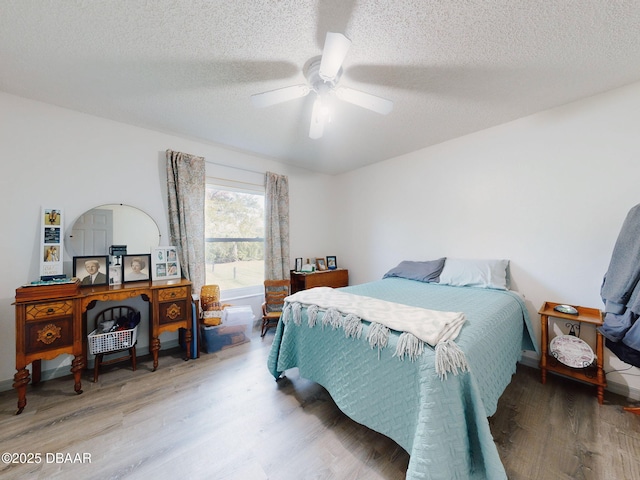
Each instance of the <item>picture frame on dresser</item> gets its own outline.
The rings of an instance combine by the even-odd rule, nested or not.
[[[326,259],[327,263],[327,267],[329,270],[333,270],[337,269],[337,261],[336,256],[327,256]]]
[[[153,280],[162,280],[177,279],[181,278],[181,272],[180,265],[177,254],[177,246],[162,246],[158,247],[152,248],[151,252],[151,275]]]
[[[109,285],[122,285],[122,265],[118,264],[113,264],[109,266]]]
[[[146,281],[150,280],[151,256],[150,254],[132,254],[130,255],[123,255],[122,259],[123,277],[123,283]]]
[[[299,272],[302,270],[303,260],[301,257],[299,258],[295,258],[295,266],[294,270],[295,272]]]
[[[73,256],[73,277],[81,278],[81,286],[102,285],[106,285],[108,282],[108,274],[109,256],[94,256]]]
[[[327,265],[325,261],[325,258],[318,257],[317,259],[316,257],[316,266],[318,271],[326,271],[327,269]]]

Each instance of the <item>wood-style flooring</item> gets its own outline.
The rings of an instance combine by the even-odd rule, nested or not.
[[[37,462],[20,464],[0,462],[0,479],[237,479],[241,480],[362,479],[404,479],[409,457],[395,442],[354,422],[341,413],[323,387],[298,377],[296,369],[289,372],[287,378],[276,383],[267,371],[266,361],[273,336],[272,329],[263,340],[255,334],[251,342],[184,363],[178,351],[161,352],[159,369],[152,373],[150,358],[140,357],[135,373],[125,363],[105,368],[97,383],[91,383],[91,371],[83,375],[83,394],[75,395],[70,377],[47,381],[27,390],[27,406],[21,415],[15,416],[17,397],[13,391],[0,392],[0,452],[25,454],[12,460]],[[593,387],[549,375],[546,385],[541,385],[538,370],[520,365],[489,423],[510,480],[615,479],[640,479],[640,417],[623,411],[626,400],[607,391],[604,405],[598,405]]]

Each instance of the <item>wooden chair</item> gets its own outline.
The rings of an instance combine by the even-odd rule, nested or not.
[[[128,360],[131,361],[132,370],[136,371],[136,348],[135,343],[132,346],[125,348],[104,351],[95,355],[94,372],[93,382],[97,382],[101,365],[109,365]],[[131,307],[121,305],[108,308],[98,313],[95,319],[95,328],[106,322],[117,322],[121,317],[129,318],[132,316],[139,315],[138,311]],[[128,355],[104,361],[104,355],[109,355],[125,351],[128,351]]]
[[[262,310],[263,314],[262,321],[261,337],[264,337],[268,329],[277,325],[281,315],[284,304],[284,299],[289,295],[290,289],[290,280],[264,280],[265,294],[265,301],[262,305]]]

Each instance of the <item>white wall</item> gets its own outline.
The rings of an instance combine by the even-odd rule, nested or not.
[[[2,226],[0,230],[0,251],[2,271],[0,278],[0,390],[11,388],[15,371],[15,327],[13,303],[16,288],[39,277],[39,215],[42,206],[63,207],[68,227],[84,211],[104,203],[122,203],[137,207],[148,213],[159,224],[162,238],[167,240],[165,150],[170,149],[203,156],[209,161],[261,172],[268,171],[289,175],[290,189],[291,252],[293,257],[325,252],[330,231],[319,231],[315,227],[330,220],[330,205],[323,200],[330,197],[331,178],[291,167],[268,159],[246,154],[199,141],[135,127],[6,94],[0,92],[0,143],[2,150],[0,192],[3,208]],[[54,375],[69,375],[69,357],[65,355],[43,363],[43,370],[54,370]],[[148,342],[144,327],[140,333],[140,345],[143,351]],[[178,334],[160,337],[163,344],[176,340]]]
[[[636,84],[339,176],[329,177],[295,169],[277,162],[189,139],[129,126],[0,93],[0,143],[3,147],[0,197],[5,205],[0,240],[3,274],[0,278],[0,388],[11,388],[15,364],[15,345],[13,301],[15,288],[38,277],[39,215],[41,206],[63,206],[67,225],[86,209],[105,203],[126,203],[143,209],[158,222],[163,238],[167,238],[164,166],[164,151],[168,148],[204,156],[211,161],[259,171],[269,170],[289,175],[291,204],[291,256],[303,258],[336,254],[339,266],[349,268],[351,284],[377,279],[403,259],[428,259],[444,256],[511,259],[514,284],[526,296],[534,326],[539,332],[538,307],[547,300],[601,308],[599,288],[624,217],[630,208],[640,202],[640,142],[636,140],[640,125],[640,84]],[[628,387],[635,397],[640,387],[637,368],[626,374],[609,374],[608,383],[623,394]],[[55,360],[42,366],[68,374],[67,360]],[[606,355],[607,371],[627,366]]]
[[[443,256],[469,258],[506,258],[511,260],[511,273],[516,286],[528,299],[528,309],[539,337],[539,317],[536,313],[545,300],[601,308],[599,289],[622,223],[629,209],[640,201],[640,83],[630,86],[457,139],[340,176],[337,182],[341,198],[339,262],[349,265],[351,279],[356,283],[377,279],[403,259],[426,260]],[[639,371],[634,368],[627,375],[609,374],[608,381],[621,393],[640,388]],[[606,351],[606,371],[628,367]]]

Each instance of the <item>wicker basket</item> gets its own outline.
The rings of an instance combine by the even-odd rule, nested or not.
[[[218,285],[205,285],[201,287],[200,296],[201,307],[202,311],[215,310],[219,310],[220,308],[219,304],[220,298],[220,289]]]
[[[88,343],[89,353],[95,355],[95,354],[106,353],[130,348],[134,346],[136,342],[138,325],[132,329],[115,331],[106,333],[98,334],[96,329],[88,335]]]

